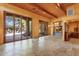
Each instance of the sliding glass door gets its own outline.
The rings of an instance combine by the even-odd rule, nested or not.
[[[23,18],[22,21],[22,39],[24,39],[31,38],[32,34],[31,36],[32,32],[32,22],[28,17],[26,21],[26,18]]]
[[[22,18],[22,40],[27,38],[28,34],[27,36],[28,33],[27,22],[26,18]]]
[[[28,38],[31,38],[32,34],[31,36],[32,32],[32,22],[30,17],[28,20]]]
[[[14,41],[14,37],[13,39],[14,33],[14,21],[12,16],[10,15],[9,15],[5,17],[5,26],[6,24],[5,29],[5,36],[6,40],[4,41],[9,42],[10,42]]]
[[[21,40],[21,18],[19,17],[15,17],[15,41],[20,40]]]
[[[9,42],[23,40],[29,38],[31,38],[32,28],[32,23],[31,18],[21,16],[13,15],[15,14],[10,14],[6,13],[5,16],[5,42]]]

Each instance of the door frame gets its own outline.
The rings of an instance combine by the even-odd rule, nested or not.
[[[6,21],[5,17],[8,13],[9,14],[13,15],[14,21],[12,22],[14,22],[13,35],[13,41],[11,42],[20,41],[20,40],[15,40],[15,18],[16,16],[20,16],[21,18],[21,22],[22,22],[22,18],[26,18],[27,21],[31,21],[30,20],[32,21],[32,18],[25,16],[18,14],[6,11],[3,11],[3,21],[4,19],[3,23],[4,21],[3,27],[4,25],[3,30],[4,28],[3,37],[4,35],[3,39],[4,37],[4,43],[8,43],[10,42],[6,42],[5,33],[6,35],[6,26],[5,21]],[[22,41],[22,29],[21,31],[21,39]],[[22,24],[21,25],[21,30],[22,28]],[[29,18],[31,19],[29,20],[28,18]],[[27,26],[29,26],[28,24]],[[32,25],[31,26],[32,28]],[[32,29],[31,28],[31,30],[32,30]],[[32,31],[31,32],[32,34]],[[32,36],[31,35],[31,37],[32,37]]]
[[[45,25],[47,25],[46,28],[47,26],[47,30],[43,32],[45,33],[46,31],[46,35],[41,35],[44,36],[48,35],[48,27],[48,22],[40,20],[39,21],[39,25],[40,25],[42,21],[44,24]],[[39,35],[40,37],[40,32]],[[40,27],[39,28],[40,30]]]

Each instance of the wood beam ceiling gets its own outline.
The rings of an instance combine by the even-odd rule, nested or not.
[[[58,17],[49,12],[37,4],[31,4],[37,6],[39,8],[52,16],[56,18],[58,18]]]
[[[33,10],[28,9],[25,5],[25,8],[23,5],[25,4],[20,4],[16,3],[18,4],[14,3],[10,3],[10,4],[18,7],[29,11],[37,14],[38,15],[40,15],[38,12],[32,11],[36,8],[31,9]],[[42,17],[43,16],[50,19],[53,17],[46,16],[41,14]],[[31,5],[31,4],[30,3],[30,5]],[[35,6],[35,5],[34,4],[34,6]],[[36,7],[37,7],[37,6],[36,5]],[[47,12],[47,14],[48,14],[48,13]],[[51,16],[52,16],[52,15],[51,14]]]
[[[20,4],[16,3],[9,3],[11,4],[21,8],[32,12],[45,17],[50,18],[56,18],[60,17],[55,14],[54,13],[54,12],[51,13],[50,11],[54,11],[53,10],[53,9],[49,11],[41,6],[39,4],[35,3],[29,3],[29,6],[27,3],[25,4],[18,3]],[[55,5],[58,9],[59,7],[59,11],[60,9],[66,16],[66,7],[68,7],[74,4],[69,4],[61,3],[57,3],[59,4],[58,6],[56,2],[55,4],[54,2],[54,7]],[[31,7],[30,8],[30,6],[31,6]],[[33,7],[33,8],[32,9],[32,7]],[[50,8],[51,8],[51,7],[50,6]],[[57,11],[58,13],[58,10]],[[43,12],[44,12],[44,13],[43,14]]]
[[[61,4],[62,3],[56,3],[55,5],[65,13],[66,16],[66,10],[64,10],[64,9]],[[58,4],[59,4],[59,5],[58,6]]]

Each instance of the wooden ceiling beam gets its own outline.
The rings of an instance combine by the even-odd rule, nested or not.
[[[61,4],[60,5],[59,7],[57,4],[57,2],[55,5],[65,13],[66,16],[66,9],[65,11]]]
[[[24,7],[18,6],[17,4],[11,3],[9,4],[16,6],[25,10],[27,9]],[[40,14],[35,12],[28,9],[27,10],[34,13],[38,15],[40,15]],[[42,15],[41,16],[51,19],[52,18]]]
[[[65,14],[66,16],[66,8],[65,10],[63,4],[67,4],[65,3],[62,4],[61,2],[59,7],[57,4],[58,3],[55,3],[57,7],[61,9]],[[74,5],[76,3],[71,3],[73,4],[69,3],[71,4],[66,7],[68,7]]]
[[[31,4],[34,5],[41,9],[43,11],[56,18],[58,18],[58,17],[49,12],[37,4],[33,4],[35,3]]]

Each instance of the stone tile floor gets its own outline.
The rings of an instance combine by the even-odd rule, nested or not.
[[[79,44],[74,44],[70,42],[66,42],[61,39],[55,39],[54,37],[50,36],[44,36],[46,37],[41,37],[37,39],[31,39],[19,41],[8,43],[1,45],[0,46],[0,56],[79,56]]]

